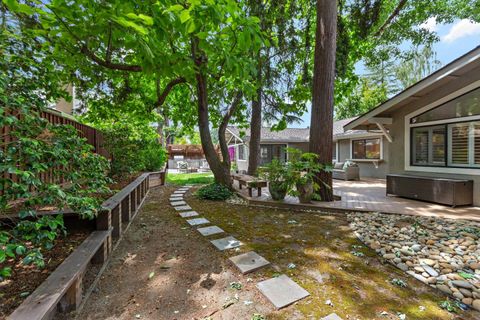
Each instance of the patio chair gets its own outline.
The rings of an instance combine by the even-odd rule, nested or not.
[[[182,172],[184,173],[188,173],[188,163],[184,161],[179,161],[177,164],[178,171],[182,173]]]

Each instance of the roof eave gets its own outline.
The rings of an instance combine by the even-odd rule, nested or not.
[[[480,46],[455,60],[443,68],[437,71],[413,85],[407,88],[392,98],[381,104],[372,110],[362,115],[344,126],[344,131],[359,129],[359,126],[363,125],[371,118],[385,111],[408,98],[414,95],[418,92],[432,85],[450,75],[459,69],[479,59],[480,59]]]

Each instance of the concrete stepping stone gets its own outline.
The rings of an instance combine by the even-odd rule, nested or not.
[[[238,247],[244,244],[232,236],[228,236],[228,237],[223,238],[210,241],[215,247],[221,251]]]
[[[197,230],[204,236],[208,236],[221,233],[224,233],[224,230],[223,230],[217,226],[207,226],[209,227],[198,228]]]
[[[188,223],[192,226],[200,225],[202,224],[206,224],[210,223],[210,221],[204,218],[197,218],[193,219],[187,220],[187,224]]]
[[[171,202],[176,201],[182,201],[184,200],[183,197],[172,197],[168,200]]]
[[[174,191],[172,195],[183,195],[187,192],[186,191],[182,191],[176,190],[178,191]]]
[[[179,215],[184,218],[192,217],[200,215],[195,211],[185,211],[183,212],[179,212]]]
[[[335,313],[333,313],[325,317],[321,318],[321,320],[344,320]]]
[[[281,275],[281,276],[260,282],[256,286],[260,291],[275,307],[278,310],[306,297],[310,295],[306,290],[301,287],[286,275]]]
[[[170,204],[173,206],[179,206],[186,205],[188,204],[184,201],[183,200],[179,201],[172,201]]]
[[[245,253],[229,258],[238,269],[244,274],[250,273],[255,271],[270,264],[267,260],[253,251]]]
[[[174,209],[178,211],[183,211],[192,210],[192,208],[191,207],[187,205],[182,205],[184,206],[175,206]]]
[[[187,191],[191,188],[187,187],[183,187],[176,190],[177,191]]]

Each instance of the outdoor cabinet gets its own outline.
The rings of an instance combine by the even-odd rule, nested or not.
[[[387,195],[395,195],[408,198],[453,206],[469,205],[473,204],[473,180],[466,180],[442,178],[428,177],[408,175],[390,174],[387,177]]]

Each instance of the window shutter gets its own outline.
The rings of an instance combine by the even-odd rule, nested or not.
[[[460,125],[458,126],[454,126],[451,128],[452,132],[451,141],[451,153],[452,164],[469,165],[469,151],[468,153],[469,141],[468,136],[469,130],[469,125]]]
[[[474,126],[474,162],[476,165],[480,165],[480,123],[476,123]]]

